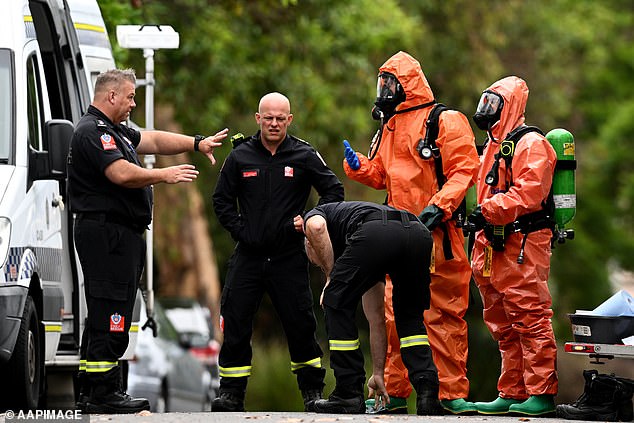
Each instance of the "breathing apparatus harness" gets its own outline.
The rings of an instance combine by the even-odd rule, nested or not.
[[[436,103],[434,100],[434,105],[427,118],[425,136],[418,141],[417,148],[420,157],[425,160],[429,160],[433,158],[436,177],[438,185],[438,191],[440,191],[447,180],[443,172],[443,165],[440,150],[436,144],[436,140],[439,132],[439,122],[440,114],[446,110],[451,110],[451,108],[441,103]],[[439,226],[443,233],[443,251],[446,261],[455,258],[451,249],[451,243],[446,222],[441,222]],[[450,218],[456,222],[456,227],[460,228],[465,224],[466,214],[466,200],[464,197],[461,202]]]
[[[383,129],[389,119],[394,115],[406,113],[415,110],[426,108],[437,104],[435,100],[432,101],[397,111],[387,117],[377,106],[372,109],[372,115],[374,119],[380,121],[380,126],[371,141],[368,153],[368,159],[373,160],[377,153],[380,145]],[[388,126],[387,130],[392,130]],[[436,137],[438,131],[436,129]]]
[[[505,225],[499,225],[485,224],[483,230],[494,251],[504,251],[506,238],[513,233],[519,232],[524,234],[517,260],[518,264],[524,264],[524,250],[528,234],[547,228],[553,232],[553,242],[556,237],[554,216],[555,208],[553,197],[553,189],[551,184],[550,192],[546,200],[542,202],[542,209],[537,211],[520,216],[515,221]],[[490,170],[485,177],[485,183],[493,187],[497,186],[499,179],[499,166],[502,159],[505,163],[505,187],[507,192],[513,184],[513,178],[512,161],[516,144],[526,133],[537,132],[541,135],[545,135],[538,127],[522,125],[510,132],[500,144],[500,150],[494,156],[495,160]]]

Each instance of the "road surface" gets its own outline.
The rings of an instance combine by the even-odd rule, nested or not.
[[[140,414],[130,415],[91,415],[89,421],[86,416],[80,421],[94,423],[231,423],[238,422],[261,423],[389,423],[408,422],[412,423],[425,422],[462,423],[524,423],[528,422],[543,423],[552,423],[573,422],[570,420],[551,418],[541,418],[510,416],[486,416],[482,415],[466,416],[427,416],[405,415],[350,415],[324,414],[297,412],[264,412],[220,413],[202,412],[190,413],[153,413],[145,412]],[[6,422],[21,422],[17,419],[10,419],[7,415]],[[5,421],[5,414],[0,414],[3,422]],[[58,420],[71,423],[74,420]],[[51,423],[57,420],[46,420]]]

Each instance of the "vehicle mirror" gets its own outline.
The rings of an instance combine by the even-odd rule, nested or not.
[[[66,165],[71,142],[73,136],[74,128],[73,124],[69,120],[54,119],[46,122],[45,127],[45,143],[49,153],[49,165],[52,178],[60,180],[66,178]]]

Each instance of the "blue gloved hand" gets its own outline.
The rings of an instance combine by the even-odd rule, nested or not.
[[[358,170],[360,167],[360,162],[355,152],[351,147],[348,141],[344,140],[343,142],[344,146],[344,155],[348,164],[352,170]]]
[[[428,206],[423,210],[419,216],[419,218],[424,225],[432,232],[441,222],[444,216],[444,212],[436,205],[433,204]]]

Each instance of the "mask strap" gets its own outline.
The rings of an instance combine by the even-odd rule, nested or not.
[[[495,139],[492,133],[491,128],[492,125],[490,123],[488,126],[487,133],[490,141],[494,143],[499,144],[499,141]]]
[[[435,99],[431,101],[423,104],[418,105],[404,109],[396,111],[394,114],[400,114],[419,109],[427,108],[436,104],[436,100]]]
[[[380,127],[375,134],[370,145],[368,156],[368,160],[373,160],[377,153],[380,145],[384,123],[385,115],[379,108],[378,112],[380,117]]]

